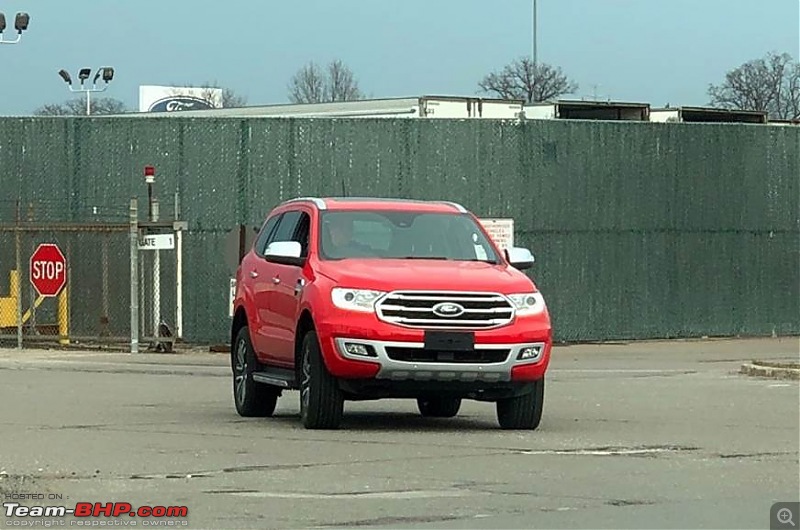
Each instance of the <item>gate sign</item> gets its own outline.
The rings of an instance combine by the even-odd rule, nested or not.
[[[66,284],[66,258],[56,244],[40,244],[36,249],[31,256],[29,272],[30,280],[39,295],[47,297],[53,297],[58,295]]]

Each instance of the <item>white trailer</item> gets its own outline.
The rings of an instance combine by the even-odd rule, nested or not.
[[[523,112],[523,101],[472,97],[448,96],[421,96],[419,97],[377,99],[329,103],[287,104],[182,111],[174,113],[136,113],[120,115],[135,117],[157,117],[166,115],[184,117],[294,117],[393,118],[466,119],[471,118],[520,119]]]
[[[698,123],[702,122],[711,123],[753,123],[764,124],[768,122],[768,117],[767,112],[758,111],[736,110],[729,110],[705,107],[691,107],[683,106],[681,107],[652,109],[650,113],[650,121],[664,123],[679,122],[685,122]]]
[[[605,120],[644,121],[648,121],[650,112],[650,104],[642,103],[634,103],[570,100],[560,100],[553,102],[546,102],[530,104],[524,106],[525,119],[551,119]]]

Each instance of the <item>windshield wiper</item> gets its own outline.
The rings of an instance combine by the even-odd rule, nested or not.
[[[444,260],[446,261],[452,259],[447,257],[441,256],[402,256],[395,259],[426,260]]]
[[[459,261],[478,262],[487,263],[497,265],[499,262],[496,260],[487,259],[467,258],[469,259],[464,259]]]
[[[499,262],[496,260],[485,259],[469,258],[451,258],[443,256],[406,256],[395,258],[396,259],[423,260],[455,261],[474,262],[480,262],[492,264],[496,265]]]

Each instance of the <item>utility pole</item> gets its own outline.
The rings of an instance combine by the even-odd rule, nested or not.
[[[532,21],[533,28],[532,35],[532,57],[534,72],[536,72],[538,61],[538,22],[537,18],[538,12],[538,0],[532,0],[533,4],[532,5],[533,12]]]
[[[536,101],[536,82],[538,74],[538,22],[537,18],[538,12],[538,0],[532,0],[532,54],[531,52],[533,65],[532,80],[533,87],[531,104]]]

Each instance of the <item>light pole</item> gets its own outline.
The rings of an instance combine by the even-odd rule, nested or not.
[[[15,44],[21,41],[23,31],[28,30],[28,26],[30,21],[30,17],[27,13],[21,12],[17,13],[15,17],[15,29],[17,32],[17,37],[13,40],[4,40],[3,33],[7,27],[5,15],[0,11],[0,44]]]
[[[67,71],[63,69],[58,72],[60,76],[67,84],[71,92],[82,92],[86,93],[86,115],[91,115],[91,93],[96,92],[103,92],[108,89],[108,84],[113,78],[115,70],[111,67],[103,67],[98,69],[93,79],[91,88],[85,87],[85,82],[91,75],[91,68],[82,68],[79,72],[78,76],[80,81],[80,88],[74,88],[72,82],[71,76]],[[101,75],[105,84],[101,88],[97,88],[97,82]]]
[[[532,34],[532,57],[534,72],[535,74],[537,68],[538,60],[538,54],[537,45],[538,35],[537,10],[538,4],[537,0],[533,0],[532,11],[533,9],[532,22],[533,31]]]

